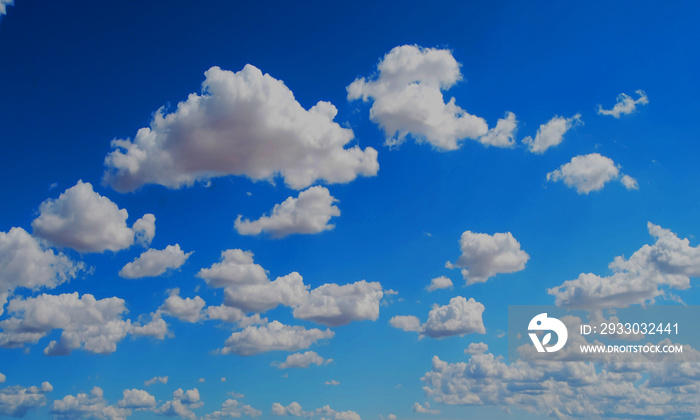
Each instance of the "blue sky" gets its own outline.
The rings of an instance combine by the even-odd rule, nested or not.
[[[694,281],[700,276],[698,137],[698,6],[690,3],[620,2],[579,5],[538,2],[253,2],[129,1],[117,2],[0,0],[0,178],[0,356],[0,415],[29,418],[192,418],[293,416],[336,419],[489,418],[699,416],[700,376],[664,364],[623,372],[598,364],[530,369],[505,362],[508,305],[647,304],[699,303]],[[594,389],[627,390],[602,397]]]

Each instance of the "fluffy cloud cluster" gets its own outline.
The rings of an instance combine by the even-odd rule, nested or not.
[[[144,382],[145,387],[146,386],[150,386],[157,383],[167,384],[170,377],[166,376],[156,376]]]
[[[106,354],[114,352],[117,344],[129,334],[137,336],[147,336],[163,339],[167,333],[167,326],[162,319],[154,318],[149,324],[141,325],[122,319],[122,314],[126,313],[125,300],[115,297],[98,300],[88,293],[80,297],[77,292],[70,294],[53,295],[43,294],[36,297],[12,299],[8,305],[8,313],[13,314],[11,318],[0,321],[0,347],[10,348],[21,347],[26,344],[35,343],[55,329],[63,330],[59,341],[51,341],[43,352],[48,355],[65,355],[78,348],[95,353]]]
[[[650,234],[657,239],[653,245],[645,245],[633,253],[629,260],[619,255],[609,266],[613,273],[609,276],[601,276],[591,273],[581,273],[577,279],[565,281],[562,285],[549,289],[548,293],[554,296],[557,305],[566,306],[612,306],[623,307],[631,304],[644,303],[664,294],[660,287],[665,286],[678,289],[687,289],[690,285],[690,277],[700,277],[700,247],[691,247],[688,239],[681,239],[671,231],[649,222],[647,226]]]
[[[235,354],[247,356],[269,351],[281,350],[288,351],[295,351],[307,348],[319,340],[331,338],[334,336],[334,332],[327,329],[323,331],[315,328],[311,329],[306,329],[300,326],[291,326],[285,325],[277,321],[273,321],[265,325],[259,326],[250,326],[239,332],[235,332],[226,340],[224,348],[220,349],[221,354]]]
[[[312,411],[305,411],[300,404],[296,402],[292,402],[287,407],[279,403],[273,403],[271,410],[273,415],[282,416],[291,416],[308,418],[312,418],[319,416],[321,420],[361,420],[360,416],[356,413],[350,410],[342,412],[338,412],[327,405],[321,408],[318,408]]]
[[[409,133],[419,142],[426,141],[439,150],[453,150],[458,149],[463,138],[484,139],[483,143],[500,147],[512,146],[512,137],[515,126],[515,116],[509,112],[504,120],[499,120],[495,129],[490,133],[484,119],[470,114],[458,106],[453,97],[446,103],[442,91],[450,88],[462,79],[459,64],[448,50],[405,45],[393,48],[378,64],[378,75],[373,79],[358,78],[347,87],[348,100],[362,99],[366,101],[372,98],[373,102],[370,112],[370,119],[381,127],[385,133],[387,145],[398,145],[404,142]]]
[[[53,390],[52,385],[48,382],[43,382],[41,387],[33,386],[26,388],[19,386],[12,386],[0,389],[0,416],[17,417],[24,417],[28,411],[34,408],[46,405],[46,398],[45,394]]]
[[[609,115],[618,118],[623,114],[632,114],[636,109],[636,105],[644,105],[648,104],[648,98],[643,90],[637,90],[635,93],[640,97],[636,100],[624,93],[618,95],[616,103],[612,109],[607,110],[603,109],[601,105],[598,105],[597,109],[597,113],[603,115]]]
[[[441,289],[447,289],[452,287],[453,285],[452,281],[448,278],[444,276],[442,276],[435,278],[431,279],[431,283],[425,288],[430,292]]]
[[[302,353],[295,353],[287,356],[286,361],[281,363],[273,361],[272,366],[277,366],[278,369],[297,368],[307,368],[313,364],[319,366],[333,362],[333,359],[325,359],[313,351],[309,351]]]
[[[177,318],[183,321],[194,323],[200,320],[203,316],[202,310],[205,306],[205,302],[201,297],[197,296],[193,298],[181,298],[179,295],[179,289],[177,288],[170,291],[170,295],[161,306],[158,310],[157,314],[163,313]]]
[[[133,261],[128,263],[120,270],[119,275],[124,278],[134,279],[144,277],[155,277],[160,275],[171,269],[177,269],[182,266],[193,252],[185,253],[178,244],[167,246],[164,250],[149,249],[141,254],[138,258]]]
[[[203,417],[204,420],[212,420],[224,418],[241,418],[243,415],[254,418],[262,415],[262,411],[256,409],[249,405],[241,405],[236,399],[227,399],[222,405],[221,409]]]
[[[464,350],[465,354],[471,354],[471,355],[484,353],[488,351],[488,346],[486,343],[480,342],[478,343],[470,343],[467,348],[467,349]]]
[[[192,410],[202,407],[204,403],[201,400],[197,387],[186,391],[180,388],[173,392],[173,399],[166,402],[155,410],[157,413],[168,416],[185,418],[191,420],[196,420],[197,416]]]
[[[700,371],[694,362],[673,363],[605,362],[597,364],[592,362],[572,361],[565,362],[555,359],[538,362],[517,361],[506,365],[501,356],[486,353],[472,355],[467,362],[449,363],[434,355],[432,362],[432,368],[422,379],[426,395],[438,402],[453,405],[497,406],[506,409],[516,407],[527,411],[562,419],[571,418],[633,418],[649,416],[658,418],[697,417],[700,413]]]
[[[344,148],[353,138],[353,132],[333,121],[338,111],[331,103],[321,101],[307,111],[296,100],[292,92],[283,82],[263,73],[253,65],[246,65],[243,70],[234,73],[213,67],[206,71],[201,94],[191,93],[187,100],[179,103],[175,112],[165,115],[162,108],[156,112],[149,127],[141,128],[133,140],[112,140],[114,150],[105,159],[106,169],[103,180],[117,191],[131,191],[150,183],[176,188],[192,184],[196,181],[224,175],[244,175],[256,180],[271,179],[279,173],[287,185],[295,189],[303,189],[319,179],[331,183],[342,183],[351,181],[359,175],[372,176],[378,172],[377,151],[369,147],[363,150],[356,146]]]
[[[313,321],[328,326],[338,326],[361,320],[376,320],[379,314],[379,305],[384,293],[379,282],[360,281],[345,285],[329,283],[310,290],[299,273],[294,272],[270,281],[263,267],[254,263],[252,252],[235,249],[222,252],[221,261],[201,270],[198,274],[211,287],[224,288],[224,305],[246,312],[262,313],[279,305],[291,307],[295,318]]]
[[[502,233],[497,233],[493,235],[465,231],[461,236],[460,241],[461,255],[455,263],[447,263],[446,268],[460,268],[467,285],[484,282],[496,275],[502,273],[513,273],[524,269],[529,256],[526,252],[520,249],[520,244],[510,232]]]
[[[428,414],[436,414],[434,415],[440,414],[440,411],[436,409],[431,409],[430,406],[429,402],[425,402],[422,406],[420,403],[416,402],[413,405],[413,410],[415,413]]]
[[[21,228],[16,227],[7,232],[0,232],[0,315],[4,314],[4,306],[16,288],[25,288],[33,290],[38,290],[42,288],[53,288],[64,282],[76,277],[77,273],[84,268],[84,264],[74,262],[62,253],[56,254],[52,249],[46,249],[34,238]]]
[[[79,181],[76,185],[66,190],[56,199],[48,199],[41,204],[39,209],[40,215],[32,223],[34,234],[59,246],[69,247],[81,252],[102,252],[106,250],[117,251],[130,247],[136,241],[145,246],[149,245],[155,234],[155,216],[147,214],[135,222],[132,228],[127,227],[128,212],[124,209],[120,209],[114,202],[94,191],[91,184]]]
[[[109,405],[105,399],[103,391],[100,387],[94,387],[89,394],[79,393],[75,396],[71,395],[66,395],[62,400],[54,400],[50,413],[60,420],[68,420],[84,418],[87,419],[112,420],[124,420],[133,413],[131,409],[116,405]],[[153,404],[155,404],[155,398],[151,396]],[[127,395],[127,391],[124,392],[125,399]]]
[[[256,235],[266,231],[274,238],[281,238],[293,234],[313,234],[333,229],[335,225],[329,224],[330,218],[340,216],[340,210],[333,204],[337,201],[325,187],[315,186],[299,193],[298,198],[288,197],[284,202],[275,205],[270,215],[251,221],[244,219],[239,215],[235,222],[234,226],[238,233],[244,235]]]
[[[482,317],[484,309],[484,305],[476,301],[472,297],[468,300],[460,295],[451,299],[449,304],[442,306],[434,305],[428,315],[428,320],[422,324],[418,318],[414,316],[395,316],[390,320],[390,324],[394,327],[405,331],[418,332],[421,337],[426,336],[438,339],[451,336],[475,333],[485,334],[486,331],[484,326]]]
[[[538,130],[534,139],[529,136],[521,140],[528,148],[530,152],[541,154],[551,147],[557,146],[561,143],[566,132],[573,127],[582,123],[579,113],[570,118],[556,116],[546,123],[541,125]]]
[[[547,174],[547,181],[555,182],[561,180],[568,186],[576,189],[578,194],[587,194],[592,191],[597,191],[602,189],[606,183],[620,177],[620,172],[618,166],[609,158],[596,153],[592,153],[587,155],[580,155],[572,158],[570,162],[563,165],[559,168]],[[620,180],[627,190],[638,189],[638,184],[636,180],[628,175],[624,175]]]

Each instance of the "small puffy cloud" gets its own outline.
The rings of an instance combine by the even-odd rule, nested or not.
[[[246,65],[242,71],[232,72],[213,67],[206,71],[201,94],[190,94],[187,100],[179,103],[175,111],[165,116],[163,107],[155,113],[149,127],[140,128],[133,140],[116,139],[111,142],[114,149],[105,159],[104,182],[119,192],[132,191],[145,184],[159,184],[173,189],[191,185],[196,181],[227,175],[243,175],[255,180],[272,179],[279,174],[290,188],[303,189],[320,179],[330,183],[344,183],[354,180],[358,175],[373,176],[378,172],[377,152],[374,148],[345,147],[353,138],[353,132],[333,121],[338,111],[331,103],[321,101],[307,111],[296,100],[292,92],[283,82],[263,73],[253,65]]]
[[[76,277],[77,273],[84,268],[84,264],[75,262],[61,253],[56,254],[53,250],[45,248],[22,228],[14,227],[8,233],[0,232],[0,315],[4,314],[4,305],[17,287],[35,290],[43,288],[53,288]]]
[[[136,236],[143,245],[149,243],[155,231],[155,218],[152,214],[148,214],[134,223],[134,228],[129,228],[126,223],[128,212],[124,209],[120,209],[114,202],[94,191],[91,183],[85,183],[80,180],[76,185],[66,190],[56,199],[48,199],[39,206],[40,215],[32,223],[34,234],[59,246],[69,247],[81,252],[91,252],[118,251],[129,247],[133,244]]]
[[[124,408],[137,410],[144,409],[150,409],[155,408],[156,404],[155,397],[146,391],[137,389],[129,389],[123,391],[123,398],[118,402],[118,406]]]
[[[62,400],[54,400],[50,413],[55,415],[56,419],[60,420],[87,419],[114,420],[124,420],[133,413],[131,409],[108,404],[104,397],[103,390],[98,387],[94,387],[89,394],[79,393],[75,396],[71,395],[66,395]]]
[[[156,383],[168,384],[169,377],[167,376],[156,376],[144,382],[145,387],[146,386],[150,386]]]
[[[4,374],[0,373],[0,383],[4,383],[6,379],[6,376]]]
[[[478,343],[470,343],[467,348],[464,351],[465,354],[469,354],[472,355],[486,353],[488,350],[488,346],[486,343],[480,342]]]
[[[272,366],[277,366],[278,369],[297,368],[307,368],[313,364],[319,366],[333,362],[332,358],[327,360],[320,356],[315,351],[309,351],[302,353],[295,353],[287,356],[286,361],[281,363],[273,361]]]
[[[649,222],[647,226],[650,234],[657,239],[653,245],[644,245],[628,259],[618,255],[609,266],[613,273],[608,276],[601,276],[591,273],[581,273],[577,279],[565,281],[562,285],[549,289],[548,293],[555,297],[556,304],[562,306],[605,306],[622,307],[634,304],[641,304],[651,301],[665,293],[660,287],[665,286],[677,289],[686,289],[690,287],[690,277],[700,277],[700,246],[691,247],[688,239],[681,239],[671,231]]]
[[[619,167],[609,158],[596,153],[592,153],[587,155],[580,155],[573,158],[570,162],[563,165],[558,169],[547,174],[547,181],[556,182],[561,180],[568,186],[572,188],[576,188],[578,194],[587,194],[592,191],[597,191],[602,189],[606,183],[612,180],[618,179],[620,175]],[[620,180],[627,190],[638,189],[637,180],[625,174]]]
[[[430,406],[429,402],[425,402],[424,405],[419,404],[421,403],[415,402],[413,405],[413,410],[415,413],[428,414],[440,414],[440,411],[436,409],[431,409]]]
[[[197,416],[192,410],[202,407],[204,403],[201,400],[197,387],[186,391],[180,388],[173,392],[173,399],[165,403],[154,411],[158,413],[167,416],[185,418],[191,420],[196,420]]]
[[[184,299],[179,296],[179,289],[177,288],[170,291],[170,295],[161,306],[158,310],[158,313],[162,313],[176,317],[181,320],[192,323],[199,321],[204,315],[202,310],[206,303],[201,297],[197,296],[193,298],[186,298]]]
[[[294,309],[294,317],[298,319],[310,320],[328,326],[338,326],[347,324],[354,321],[369,320],[376,320],[379,315],[379,304],[383,296],[381,283],[362,280],[357,282],[341,286],[336,284],[325,284],[311,291],[306,299],[301,305]]]
[[[193,252],[185,253],[178,244],[167,246],[164,250],[149,249],[143,253],[133,261],[128,263],[120,270],[119,275],[124,278],[134,279],[144,277],[155,277],[160,275],[171,269],[177,269],[183,265],[188,258]]]
[[[280,305],[295,307],[301,304],[306,298],[308,294],[308,286],[304,284],[303,279],[299,273],[294,272],[285,276],[279,277],[275,281],[258,284],[246,284],[228,287],[224,289],[224,301],[225,305],[243,310],[243,311],[261,313],[274,308]]]
[[[623,175],[620,181],[624,186],[627,190],[638,190],[639,186],[637,180],[628,175]]]
[[[372,98],[373,102],[370,112],[370,119],[381,127],[385,133],[387,145],[398,145],[404,142],[409,133],[419,142],[427,142],[441,150],[454,150],[459,148],[462,140],[467,138],[478,139],[488,133],[488,127],[484,119],[470,114],[458,106],[453,98],[445,102],[442,91],[448,89],[461,80],[460,66],[449,50],[405,45],[393,48],[378,64],[378,75],[372,79],[358,78],[347,87],[348,100],[362,99],[366,101]],[[499,146],[503,141],[498,134],[493,133],[486,141]],[[504,125],[502,132],[508,131]]]
[[[451,280],[445,276],[441,276],[431,280],[431,283],[427,286],[427,290],[430,292],[441,289],[446,289],[450,288],[454,285]]]
[[[330,380],[323,383],[326,385],[336,386],[340,385],[340,382],[336,380]]]
[[[448,305],[440,306],[435,304],[429,313],[427,321],[421,325],[419,319],[413,316],[395,316],[390,320],[390,324],[394,327],[405,331],[418,332],[421,338],[424,336],[440,339],[445,337],[475,333],[485,334],[486,331],[484,326],[482,317],[484,309],[484,305],[476,301],[472,297],[468,300],[460,295],[451,299]]]
[[[504,148],[509,148],[514,146],[515,142],[514,138],[517,127],[517,122],[515,114],[511,112],[507,112],[504,118],[498,120],[496,126],[488,131],[485,135],[479,138],[478,141],[485,145]]]
[[[229,249],[221,253],[221,262],[213,264],[210,268],[202,268],[196,276],[205,280],[210,287],[219,288],[244,284],[261,284],[269,281],[266,270],[261,266],[253,262],[253,253],[249,251],[245,251],[238,249]]]
[[[0,388],[0,416],[17,417],[23,417],[32,409],[46,405],[46,398],[45,394],[53,390],[52,385],[48,382],[43,382],[41,387],[33,386],[26,388],[19,386],[13,386],[4,388]]]
[[[275,205],[270,215],[251,221],[244,219],[239,215],[234,225],[238,233],[244,235],[256,235],[266,231],[274,238],[282,238],[291,234],[313,234],[333,229],[335,225],[328,223],[332,217],[340,216],[340,210],[333,204],[337,201],[324,186],[315,186],[299,193],[298,198],[288,197],[284,202]]]
[[[305,411],[300,404],[296,402],[292,402],[287,407],[279,403],[273,403],[271,410],[273,415],[282,416],[291,416],[309,418],[313,418],[318,416],[323,420],[361,420],[360,416],[356,413],[350,410],[342,412],[338,412],[327,405],[321,408],[318,408],[312,411]]]
[[[291,326],[285,325],[277,321],[273,321],[265,325],[259,326],[250,326],[239,332],[235,332],[226,340],[224,348],[220,349],[221,354],[236,354],[245,356],[252,355],[264,352],[280,350],[287,351],[295,351],[307,348],[319,340],[331,338],[335,335],[332,330],[306,329],[301,326]]]
[[[7,6],[11,6],[14,5],[14,0],[0,0],[0,16],[5,15],[7,12]]]
[[[222,405],[221,409],[205,416],[202,420],[211,420],[225,418],[241,418],[242,416],[246,416],[254,418],[262,415],[262,411],[256,409],[249,405],[241,405],[236,399],[227,399]]]
[[[484,233],[476,233],[469,231],[464,231],[460,239],[460,246],[462,254],[454,264],[449,262],[445,266],[449,268],[461,268],[462,275],[468,285],[485,282],[490,278],[500,273],[511,273],[523,270],[530,257],[525,251],[521,250],[519,243],[510,232],[489,235]]]
[[[530,152],[541,154],[551,147],[559,145],[563,141],[563,137],[568,130],[577,125],[583,124],[580,118],[581,114],[577,114],[570,118],[556,116],[546,123],[541,125],[538,130],[534,139],[529,136],[521,141],[528,146]]]
[[[400,329],[404,331],[411,332],[422,332],[422,323],[418,317],[409,315],[410,316],[395,316],[390,319],[390,325],[395,328]]]
[[[618,95],[616,104],[614,105],[612,109],[607,110],[603,109],[601,105],[597,105],[597,113],[603,115],[609,115],[618,118],[623,114],[632,114],[636,109],[637,105],[644,105],[648,104],[648,98],[643,90],[637,90],[635,93],[640,97],[636,100],[624,93]]]
[[[80,297],[77,292],[71,294],[51,295],[45,294],[35,297],[12,299],[8,305],[8,313],[13,314],[11,318],[0,321],[0,347],[10,348],[21,347],[26,344],[35,343],[55,329],[63,330],[59,341],[51,341],[43,352],[48,355],[68,355],[72,350],[80,348],[93,353],[106,354],[114,352],[117,344],[130,333],[137,336],[149,336],[163,340],[167,327],[163,321],[154,319],[151,323],[142,326],[123,319],[121,315],[127,312],[124,299],[114,297],[98,300],[88,293]]]

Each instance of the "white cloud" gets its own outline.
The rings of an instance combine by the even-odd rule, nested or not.
[[[592,191],[597,191],[602,189],[606,183],[612,180],[618,179],[621,174],[618,166],[609,158],[596,153],[592,153],[587,155],[580,155],[572,158],[570,162],[563,165],[558,169],[547,174],[547,181],[555,182],[561,180],[568,186],[576,189],[578,194],[587,194]],[[638,189],[637,180],[625,174],[620,180],[627,190]]]
[[[430,408],[430,404],[426,401],[423,406],[420,403],[416,402],[413,405],[413,410],[415,413],[430,414],[436,414],[434,415],[440,414],[440,411],[436,409],[432,409]]]
[[[145,387],[146,386],[150,386],[156,383],[158,383],[167,384],[168,382],[169,377],[167,376],[156,376],[144,382]]]
[[[418,332],[421,338],[424,336],[440,339],[445,337],[475,333],[485,334],[485,329],[482,316],[484,309],[484,305],[476,301],[472,297],[468,300],[460,295],[451,299],[449,304],[442,306],[436,305],[430,310],[427,321],[421,325],[419,319],[413,316],[396,316],[391,319],[390,323],[393,327],[401,329],[405,331]]]
[[[0,0],[0,16],[5,15],[7,12],[7,6],[15,5],[14,4],[14,0]]]
[[[74,262],[62,253],[55,254],[53,250],[45,248],[22,228],[14,227],[8,233],[0,232],[0,315],[4,314],[4,306],[9,296],[18,288],[27,288],[35,291],[44,288],[53,288],[64,282],[76,277],[77,273],[84,268],[84,264]]]
[[[283,202],[274,206],[270,216],[263,216],[257,220],[251,221],[244,219],[239,215],[235,222],[235,228],[240,235],[256,235],[264,231],[268,233],[274,238],[282,238],[291,234],[313,234],[333,229],[335,225],[328,223],[333,216],[340,216],[340,210],[333,204],[337,201],[325,187],[315,186],[299,193],[298,198],[289,197]]]
[[[395,328],[400,329],[404,331],[411,332],[422,332],[422,323],[418,317],[409,315],[410,316],[395,316],[390,319],[390,325]]]
[[[304,411],[301,405],[295,401],[285,407],[279,403],[273,403],[271,410],[273,415],[282,416],[291,416],[309,418],[320,416],[321,420],[361,420],[360,416],[356,413],[350,410],[342,412],[338,412],[327,405],[321,408],[318,408],[312,411]]]
[[[12,299],[8,305],[8,312],[14,316],[0,322],[0,347],[10,348],[19,347],[29,343],[35,343],[55,329],[62,329],[60,341],[51,341],[43,352],[48,355],[65,355],[78,348],[95,353],[106,354],[114,352],[117,344],[129,333],[140,336],[149,336],[160,339],[165,338],[163,328],[168,329],[162,320],[155,320],[150,324],[142,326],[122,319],[122,314],[127,312],[124,299],[114,297],[98,300],[88,293],[80,297],[77,292],[71,294],[51,295],[45,294],[35,297]]]
[[[393,48],[378,64],[378,74],[374,80],[358,78],[347,87],[349,101],[362,98],[366,102],[370,97],[374,101],[370,110],[370,119],[381,127],[385,133],[387,145],[398,145],[404,142],[409,133],[419,142],[425,141],[442,150],[454,150],[459,148],[461,140],[468,138],[477,139],[487,134],[488,127],[484,119],[470,114],[458,106],[452,97],[446,104],[442,91],[448,89],[461,80],[460,66],[449,50],[404,45]],[[500,145],[501,139],[497,139],[493,133],[488,139],[494,145]]]
[[[201,94],[191,93],[186,101],[180,102],[173,113],[165,115],[162,108],[156,112],[149,127],[141,128],[133,140],[112,140],[114,150],[105,159],[104,182],[120,192],[132,191],[145,184],[151,183],[177,188],[217,176],[244,175],[255,180],[273,179],[278,173],[291,188],[302,189],[321,179],[329,183],[343,183],[351,181],[359,175],[374,176],[378,172],[377,153],[373,148],[345,147],[353,138],[353,132],[333,121],[338,111],[331,103],[321,101],[307,111],[296,100],[292,92],[283,82],[263,73],[253,65],[246,65],[242,71],[236,73],[213,67],[206,71]]]
[[[601,105],[597,105],[597,113],[603,115],[609,115],[615,118],[619,118],[621,114],[632,114],[636,109],[637,104],[644,105],[648,104],[648,98],[643,90],[638,90],[634,92],[640,97],[636,100],[624,93],[618,95],[616,104],[614,105],[612,109],[608,110],[603,109]]]
[[[496,126],[488,131],[486,134],[478,139],[484,145],[497,147],[508,148],[512,147],[516,144],[514,138],[517,127],[517,120],[515,114],[511,112],[507,112],[504,119],[498,119]]]
[[[197,276],[204,279],[210,287],[219,288],[244,284],[262,284],[269,281],[266,270],[261,266],[253,262],[253,253],[249,251],[245,251],[238,249],[231,249],[221,252],[221,262],[213,264],[210,268],[204,268],[200,270]]]
[[[136,221],[131,229],[134,231],[134,236],[136,243],[144,247],[148,247],[155,236],[155,223],[156,217],[152,214],[144,214],[144,216]]]
[[[0,383],[4,383],[6,380],[6,376],[4,374],[0,373]]]
[[[12,386],[4,388],[0,388],[0,416],[19,417],[23,417],[32,409],[46,405],[46,399],[45,394],[53,390],[52,385],[48,382],[43,382],[41,387],[33,386],[26,388],[19,386]]]
[[[698,382],[700,375],[695,363],[605,363],[598,365],[591,362],[562,361],[532,362],[518,361],[508,364],[504,363],[502,357],[487,353],[474,355],[467,362],[449,363],[434,355],[432,362],[432,369],[421,378],[424,383],[423,389],[427,396],[439,402],[451,405],[494,406],[506,409],[518,408],[534,413],[563,419],[570,418],[634,418],[651,416],[660,418],[697,417],[700,413],[700,386]]]
[[[146,409],[153,409],[156,405],[155,397],[146,391],[137,389],[129,389],[123,391],[123,398],[118,402],[118,406],[124,408],[137,410]]]
[[[324,339],[331,338],[335,335],[332,330],[306,329],[300,326],[291,326],[285,325],[277,321],[273,321],[263,326],[250,326],[239,332],[235,332],[226,340],[224,348],[220,349],[221,354],[235,354],[247,356],[269,351],[283,350],[284,351],[295,351],[307,348],[319,340]]]
[[[186,253],[180,249],[179,244],[167,246],[164,250],[149,249],[143,253],[133,261],[128,263],[120,270],[119,275],[124,278],[134,279],[144,277],[155,277],[164,273],[169,269],[177,269],[182,266],[193,252]]]
[[[180,388],[173,392],[173,399],[165,403],[155,411],[158,413],[166,416],[181,417],[191,420],[195,420],[198,418],[192,410],[202,407],[204,403],[201,400],[197,387],[186,391]]]
[[[445,276],[440,276],[432,279],[430,285],[427,286],[427,290],[430,292],[441,289],[445,289],[452,288],[453,284],[451,280]]]
[[[222,405],[221,409],[202,418],[205,420],[211,420],[223,418],[239,418],[244,415],[252,418],[262,416],[262,411],[256,409],[249,405],[241,405],[236,399],[227,399]]]
[[[555,116],[545,124],[541,124],[534,139],[529,136],[521,140],[529,149],[533,153],[543,153],[551,147],[559,145],[563,141],[563,137],[566,132],[573,127],[582,123],[579,113],[570,118]]]
[[[334,360],[330,359],[327,360],[320,356],[315,351],[308,351],[303,353],[295,353],[287,356],[285,362],[273,362],[271,366],[277,366],[278,369],[297,368],[307,368],[313,364],[319,366],[330,363]]]
[[[361,281],[341,286],[333,283],[322,285],[310,292],[307,299],[299,306],[294,309],[294,317],[298,319],[310,320],[328,326],[338,326],[347,324],[354,321],[375,320],[379,317],[379,304],[383,296],[381,283]]]
[[[157,314],[162,313],[176,317],[181,320],[192,323],[197,322],[204,317],[203,309],[206,303],[201,297],[197,296],[193,298],[186,298],[184,299],[179,296],[179,289],[177,288],[171,290],[169,296],[158,310]]]
[[[336,380],[329,380],[324,383],[325,385],[336,386],[340,385],[340,382]]]
[[[490,278],[501,273],[511,273],[523,270],[529,258],[528,254],[520,248],[520,244],[510,232],[503,233],[487,234],[464,231],[460,239],[460,246],[462,254],[454,264],[449,262],[445,264],[447,268],[461,268],[462,275],[468,285],[485,282]]]
[[[125,209],[121,209],[112,201],[94,191],[91,184],[79,181],[76,185],[66,190],[56,199],[48,199],[40,205],[40,215],[31,223],[35,234],[40,237],[46,239],[59,246],[69,247],[81,252],[91,252],[118,251],[129,247],[134,243],[135,235],[139,238],[140,242],[145,244],[149,243],[155,231],[155,218],[152,214],[148,214],[135,222],[134,229],[129,228],[126,223],[128,213]]]
[[[215,320],[219,320],[230,323],[234,323],[239,322],[245,319],[245,315],[240,309],[224,305],[217,306],[209,306],[205,308],[205,312],[208,319]]]
[[[464,351],[465,354],[469,354],[472,355],[486,353],[488,350],[488,346],[486,343],[480,342],[478,343],[470,343],[467,348]]]
[[[124,420],[133,413],[131,409],[108,404],[104,397],[103,390],[99,387],[93,387],[89,395],[84,393],[79,393],[75,396],[67,395],[61,400],[54,400],[50,413],[55,415],[56,419],[61,420],[68,420],[84,418],[88,419],[111,420]]]
[[[282,277],[279,277],[274,281],[261,284],[246,284],[228,287],[224,289],[224,301],[225,305],[237,308],[247,312],[252,312],[261,313],[274,308],[281,304],[287,306],[294,307],[300,305],[306,298],[308,294],[308,286],[303,283],[303,278],[298,273],[294,272]]]
[[[616,257],[609,267],[614,273],[609,276],[601,276],[591,273],[581,273],[577,279],[565,281],[562,285],[549,289],[548,293],[554,296],[557,305],[566,306],[617,306],[621,307],[653,301],[656,297],[664,295],[661,286],[679,289],[686,289],[690,287],[690,277],[700,277],[700,247],[691,247],[688,239],[681,239],[674,233],[649,222],[647,226],[650,234],[657,239],[653,245],[644,245],[627,259],[621,256]]]
[[[638,190],[639,186],[637,180],[628,175],[623,175],[620,181],[625,187],[628,190]]]

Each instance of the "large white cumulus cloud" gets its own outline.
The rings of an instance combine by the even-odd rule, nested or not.
[[[418,141],[425,141],[442,150],[454,150],[459,148],[462,140],[467,138],[478,139],[488,133],[488,126],[484,119],[470,114],[458,106],[453,98],[445,102],[442,91],[451,87],[462,79],[460,66],[449,50],[404,45],[393,48],[378,64],[378,74],[374,80],[358,78],[347,87],[348,100],[362,99],[366,102],[370,97],[374,101],[370,111],[370,119],[384,129],[387,145],[398,145],[405,141],[407,135],[411,134]],[[496,146],[509,146],[515,118],[508,116],[497,132],[492,133],[484,142]]]
[[[56,199],[49,199],[40,204],[40,215],[31,223],[35,234],[59,246],[69,247],[81,252],[102,252],[106,250],[118,251],[129,247],[136,241],[146,246],[150,243],[155,234],[155,215],[147,214],[135,222],[132,228],[128,227],[126,223],[128,216],[127,210],[119,208],[114,202],[94,191],[91,183],[80,180],[76,185],[66,190]]]
[[[489,234],[464,231],[460,239],[461,255],[455,263],[447,262],[446,268],[461,268],[461,272],[468,285],[483,282],[500,273],[511,273],[523,270],[530,257],[526,252],[522,250],[519,243],[510,232]]]
[[[213,67],[206,71],[201,94],[191,93],[186,101],[180,102],[174,112],[166,115],[162,107],[155,115],[149,127],[141,128],[133,140],[118,139],[112,142],[114,149],[105,159],[104,182],[121,192],[134,190],[145,184],[159,184],[173,189],[189,185],[198,180],[227,175],[244,175],[256,180],[271,179],[279,173],[287,185],[295,189],[303,189],[317,180],[323,180],[329,183],[343,183],[351,181],[359,175],[372,176],[378,172],[377,153],[373,148],[345,147],[353,138],[353,132],[333,121],[338,111],[331,103],[321,101],[307,111],[296,100],[291,90],[280,81],[249,64],[240,72],[232,72]]]

